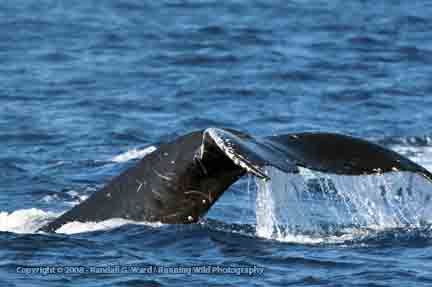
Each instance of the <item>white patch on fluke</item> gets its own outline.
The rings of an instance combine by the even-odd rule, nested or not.
[[[150,146],[143,149],[139,150],[135,148],[127,151],[128,152],[123,153],[112,158],[111,161],[119,163],[126,162],[133,159],[140,159],[158,149],[154,146]]]
[[[228,139],[224,139],[223,136],[224,131],[216,128],[209,128],[204,131],[204,135],[207,134],[212,138],[217,146],[227,157],[233,161],[233,163],[251,173],[261,178],[268,179],[264,172],[259,167],[255,166],[246,158],[242,155],[235,152],[233,145]],[[201,159],[203,159],[204,151],[204,146],[202,143],[201,150]]]

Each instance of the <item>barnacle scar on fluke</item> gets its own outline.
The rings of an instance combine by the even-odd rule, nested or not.
[[[359,175],[403,171],[417,173],[432,181],[432,174],[422,167],[403,156],[379,145],[361,139],[335,133],[299,133],[257,138],[245,133],[231,129],[209,128],[204,130],[192,132],[182,136],[171,142],[161,144],[158,149],[147,155],[135,165],[110,181],[107,185],[83,202],[41,228],[40,231],[53,232],[66,223],[74,221],[100,221],[112,218],[125,218],[140,221],[171,223],[193,223],[202,218],[227,188],[245,174],[249,173],[264,180],[270,180],[264,169],[268,165],[287,173],[299,173],[300,167],[318,171],[346,175]]]

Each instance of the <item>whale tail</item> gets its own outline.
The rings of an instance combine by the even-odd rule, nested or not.
[[[402,171],[420,174],[432,182],[432,174],[424,168],[398,153],[376,144],[362,139],[335,133],[300,133],[266,137],[262,139],[257,139],[245,134],[230,130],[211,128],[204,131],[202,148],[205,156],[205,150],[213,151],[215,146],[238,166],[243,168],[248,172],[258,177],[266,180],[270,179],[264,172],[264,166],[272,166],[288,173],[297,173],[300,167],[322,172],[343,175],[360,175]]]
[[[244,133],[231,129],[210,128],[181,136],[172,142],[161,144],[156,151],[149,154],[136,164],[115,178],[99,191],[52,222],[42,227],[40,231],[51,232],[70,221],[99,221],[116,217],[141,221],[172,223],[190,223],[198,221],[218,199],[228,187],[246,173],[250,173],[264,180],[272,180],[265,172],[265,166],[272,166],[287,173],[299,173],[301,167],[323,172],[336,174],[357,175],[404,171],[420,174],[432,182],[432,174],[422,167],[403,156],[379,145],[360,139],[344,135],[331,133],[302,133],[256,138]]]

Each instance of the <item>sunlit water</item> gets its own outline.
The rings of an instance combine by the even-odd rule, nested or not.
[[[189,225],[152,224],[113,218],[103,222],[70,223],[54,234],[34,233],[37,228],[89,197],[113,177],[134,164],[160,143],[188,132],[213,126],[234,128],[259,136],[305,131],[333,131],[363,137],[393,149],[432,170],[432,87],[430,77],[432,73],[432,7],[429,1],[244,1],[139,1],[55,1],[0,1],[0,286],[409,286],[430,286],[432,282],[432,233],[430,225],[429,185],[420,177],[399,174],[354,178],[315,173],[301,177],[272,170],[273,180],[265,184],[247,176],[230,187],[200,223]],[[253,275],[221,274],[108,274],[53,274],[47,275],[16,273],[19,266],[136,266],[254,266],[263,268],[263,273]]]

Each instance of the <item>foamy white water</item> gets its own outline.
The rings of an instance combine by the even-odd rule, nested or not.
[[[51,203],[51,202],[59,200],[59,198],[57,194],[52,194],[54,195],[48,195],[44,196],[41,200],[47,203]]]
[[[19,233],[34,233],[41,227],[61,215],[62,213],[58,213],[46,211],[34,208],[29,209],[23,209],[14,211],[10,213],[6,212],[0,212],[0,231]],[[162,226],[163,224],[159,222],[154,223],[144,222],[140,222],[118,218],[114,218],[99,222],[71,222],[64,225],[57,230],[56,233],[71,234],[101,230],[108,230],[119,227],[126,224],[135,224],[156,227]]]
[[[154,146],[150,146],[143,149],[137,149],[135,148],[127,151],[112,158],[111,161],[119,163],[126,162],[133,159],[139,159],[153,152],[158,149]]]
[[[126,224],[133,224],[144,225],[154,227],[159,227],[163,225],[162,223],[158,222],[154,223],[146,222],[140,222],[118,218],[114,218],[106,220],[99,222],[80,222],[76,221],[68,223],[60,227],[55,233],[72,234],[95,231],[104,230],[108,230],[116,228]]]
[[[35,231],[46,223],[62,214],[40,210],[41,209],[32,208],[28,209],[17,210],[10,213],[6,212],[0,212],[0,231],[4,231],[18,233],[34,233]]]
[[[71,201],[64,201],[64,200],[60,202],[60,200],[63,200],[57,194],[46,195],[40,200],[46,203],[54,203],[59,202],[62,204],[69,206],[74,206],[86,200],[89,196],[85,194],[81,194],[74,190],[70,190],[65,193],[71,198]]]

